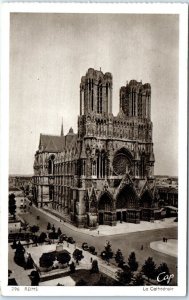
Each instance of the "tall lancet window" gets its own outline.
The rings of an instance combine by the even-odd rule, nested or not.
[[[93,112],[94,104],[94,96],[93,83],[93,78],[92,80],[92,85],[91,89],[92,87],[91,94],[92,92],[91,99],[91,108]]]
[[[131,105],[132,111],[131,116],[133,116],[133,107],[134,105],[133,104],[133,99],[134,101],[133,97],[134,98],[133,96],[134,92],[133,94],[133,90],[132,88],[131,95]]]
[[[97,97],[97,113],[102,113],[102,84],[100,79],[98,86]]]
[[[150,94],[148,91],[147,96],[147,117],[150,118]]]
[[[136,92],[134,88],[132,90],[132,116],[135,116],[136,112]]]
[[[142,117],[142,94],[143,93],[139,92],[138,99],[138,116],[141,117]]]
[[[108,92],[108,88],[109,86],[107,82],[106,85],[106,109],[108,114],[109,106],[108,108],[109,104],[109,100],[108,95],[109,97]]]
[[[85,107],[84,102],[84,89],[82,88],[80,92],[80,114],[83,115],[84,113],[84,105]]]

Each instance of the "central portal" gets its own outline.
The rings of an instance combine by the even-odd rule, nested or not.
[[[115,221],[115,214],[113,211],[113,201],[110,195],[106,192],[101,195],[101,196],[98,203],[98,221],[99,225],[114,225]]]
[[[120,221],[127,222],[127,218],[128,220],[127,215],[127,211],[125,210],[116,210],[117,221]]]
[[[103,212],[99,212],[98,217],[98,219],[99,225],[103,225],[104,223],[104,213]]]
[[[139,204],[138,205],[138,200],[137,196],[135,192],[131,186],[127,184],[124,187],[119,193],[117,197],[116,204],[116,211],[117,221],[123,222],[127,222],[138,223],[140,218],[140,212],[138,208]]]

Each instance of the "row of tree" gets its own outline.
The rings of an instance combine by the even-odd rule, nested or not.
[[[101,257],[109,263],[109,260],[113,258],[114,257],[116,262],[120,270],[118,270],[117,274],[117,278],[120,284],[122,285],[126,285],[130,283],[132,279],[134,279],[133,281],[135,285],[143,285],[144,283],[144,274],[148,279],[156,279],[158,275],[164,272],[165,272],[165,274],[169,276],[170,272],[168,267],[166,263],[162,263],[157,267],[152,257],[150,257],[146,260],[138,274],[134,275],[133,272],[136,272],[138,269],[139,263],[137,262],[135,252],[131,252],[131,253],[128,258],[127,262],[126,263],[123,255],[120,249],[118,249],[114,256],[114,254],[111,247],[111,243],[108,241],[105,246],[105,250],[101,252]],[[166,280],[162,280],[161,284],[166,285]]]
[[[145,262],[143,265],[141,270],[135,275],[133,275],[133,273],[131,269],[128,265],[126,265],[121,269],[117,271],[117,278],[120,284],[122,285],[126,285],[130,284],[133,279],[133,284],[137,286],[141,286],[144,285],[144,274],[147,278],[149,282],[149,279],[157,279],[157,276],[162,273],[165,272],[166,276],[170,275],[169,269],[166,263],[163,263],[158,266],[160,267],[156,267],[156,265],[152,257],[149,257]],[[158,283],[162,285],[167,285],[168,283],[166,278],[160,282]]]

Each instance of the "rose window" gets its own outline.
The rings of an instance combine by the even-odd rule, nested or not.
[[[122,153],[118,154],[114,157],[113,162],[113,169],[116,175],[122,175],[126,174],[129,170],[130,162],[126,155]]]

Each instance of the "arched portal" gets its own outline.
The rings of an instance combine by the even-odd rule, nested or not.
[[[153,200],[151,195],[149,191],[147,191],[149,190],[145,191],[142,195],[140,199],[141,215],[141,219],[147,221],[155,220],[154,219],[154,209],[152,208]]]
[[[133,222],[135,223],[139,221],[140,217],[140,212],[138,208],[138,197],[135,192],[131,185],[125,185],[121,190],[118,195],[116,201],[116,211],[117,221],[123,222],[121,221],[128,222]]]
[[[132,187],[128,185],[126,185],[119,193],[117,197],[116,205],[116,209],[122,209],[133,208],[137,208],[135,207],[139,205],[138,204],[137,197]]]
[[[142,195],[140,201],[140,206],[144,208],[151,208],[152,206],[152,201],[153,201],[152,197],[149,192],[150,191],[145,191]]]
[[[103,193],[100,198],[98,202],[98,221],[99,225],[105,224],[110,225],[113,220],[113,212],[112,214],[113,208],[113,200],[109,194],[107,193]]]

